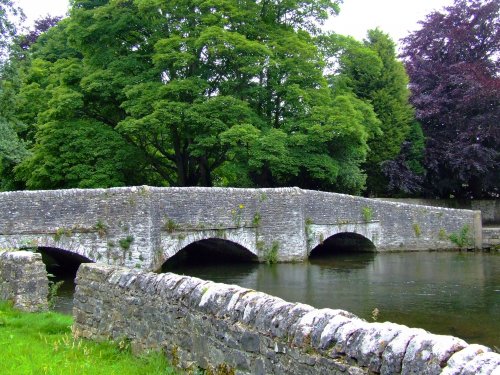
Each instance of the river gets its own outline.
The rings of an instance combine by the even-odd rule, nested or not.
[[[357,253],[353,252],[312,259],[304,263],[291,263],[270,265],[253,263],[209,264],[191,264],[177,265],[169,271],[224,283],[235,284],[277,296],[291,302],[302,302],[318,308],[328,307],[348,310],[369,321],[374,321],[374,309],[378,310],[377,321],[388,321],[425,329],[434,333],[454,335],[472,343],[478,343],[500,348],[500,254],[463,252],[409,252],[387,253]],[[67,312],[71,309],[72,284],[68,282],[61,289],[62,296],[56,305],[57,310]]]

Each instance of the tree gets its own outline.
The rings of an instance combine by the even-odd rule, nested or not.
[[[20,21],[24,18],[24,14],[20,8],[15,6],[13,0],[0,0],[0,64],[7,58],[8,54],[8,48],[13,38],[17,35],[17,31]]]
[[[427,193],[432,196],[475,198],[498,195],[500,182],[500,134],[498,125],[500,121],[500,78],[498,74],[500,63],[500,2],[492,0],[455,0],[454,4],[440,12],[432,12],[421,24],[421,29],[405,37],[403,54],[410,79],[411,101],[416,109],[416,117],[421,122],[427,142],[425,163],[428,171],[426,182]]]
[[[412,128],[411,124],[414,119],[414,111],[409,102],[408,78],[403,65],[397,58],[394,43],[387,34],[378,29],[369,30],[367,39],[362,43],[350,38],[339,35],[333,35],[329,40],[329,46],[330,54],[335,55],[338,66],[335,73],[332,77],[331,84],[335,91],[346,91],[350,92],[360,99],[371,104],[380,124],[380,132],[374,134],[368,141],[369,150],[366,161],[363,166],[367,174],[367,195],[387,194],[387,186],[388,182],[382,170],[382,163],[398,158],[403,143],[407,138]]]
[[[368,104],[348,93],[333,95],[323,73],[324,59],[315,42],[318,26],[327,15],[338,10],[336,2],[310,0],[279,2],[181,0],[173,2],[152,0],[130,1],[100,1],[74,0],[69,17],[42,34],[29,49],[30,61],[16,100],[19,118],[28,125],[22,137],[33,142],[32,153],[16,170],[18,176],[31,188],[48,187],[101,186],[142,183],[170,185],[269,186],[294,185],[356,193],[363,189],[366,177],[360,168],[366,157],[368,140],[379,126]],[[97,152],[110,162],[96,170],[92,168],[94,161],[89,152]]]

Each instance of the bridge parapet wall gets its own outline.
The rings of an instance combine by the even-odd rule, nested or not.
[[[466,246],[482,247],[480,212],[413,205],[375,200],[339,194],[304,190],[297,188],[259,189],[209,188],[163,188],[142,186],[106,189],[80,189],[45,191],[25,191],[0,193],[0,248],[52,247],[70,251],[94,261],[156,271],[163,262],[190,243],[211,238],[224,239],[240,244],[263,261],[271,251],[277,251],[277,261],[298,261],[306,259],[310,251],[324,239],[344,231],[357,233],[371,240],[379,251],[390,250],[420,250],[458,248],[449,238],[452,233],[459,234],[466,228]]]
[[[273,296],[232,285],[219,284],[195,278],[173,274],[155,274],[99,264],[83,264],[78,272],[74,314],[75,318],[74,335],[94,339],[131,339],[133,350],[140,351],[149,349],[163,350],[173,362],[185,367],[215,368],[224,364],[235,370],[236,374],[366,374],[371,373],[394,374],[489,374],[500,369],[500,356],[484,346],[470,345],[458,338],[431,334],[425,331],[391,323],[369,323],[344,310],[316,309],[307,305],[288,302]]]
[[[96,189],[77,189],[46,191],[21,191],[1,193],[0,206],[0,247],[9,248],[49,247],[58,248],[82,255],[91,260],[123,265],[131,267],[150,263],[151,223],[151,201],[147,187],[130,187],[128,188]]]
[[[480,211],[460,210],[377,200],[341,194],[305,190],[304,209],[304,215],[311,224],[336,224],[340,226],[357,226],[364,230],[362,224],[379,223],[379,234],[372,238],[368,237],[376,246],[378,251],[416,250],[445,249],[457,248],[457,244],[450,241],[450,236],[454,234],[458,236],[464,232],[464,246],[481,248],[482,243],[481,234],[481,220]]]
[[[246,248],[262,260],[274,245],[279,243],[279,256],[282,261],[300,260],[304,258],[305,239],[304,234],[304,223],[302,207],[302,190],[295,188],[266,189],[205,188],[149,188],[154,198],[154,208],[152,220],[154,224],[153,233],[153,241],[161,256],[155,263],[160,264],[188,244],[205,238],[217,238],[230,240]]]

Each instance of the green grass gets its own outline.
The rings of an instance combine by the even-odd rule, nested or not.
[[[178,374],[166,360],[161,353],[151,353],[140,356],[132,356],[128,343],[97,343],[87,340],[73,338],[71,333],[72,317],[52,312],[44,313],[25,313],[14,310],[8,303],[0,302],[0,374],[4,375],[41,374],[59,374],[63,375],[82,374],[115,374],[119,375],[136,374]]]

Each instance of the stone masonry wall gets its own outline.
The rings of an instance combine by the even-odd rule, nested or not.
[[[214,238],[227,240],[243,247],[257,259],[263,261],[271,250],[277,250],[278,261],[300,261],[307,258],[311,250],[333,235],[344,232],[354,232],[371,240],[378,251],[443,249],[458,248],[448,237],[467,227],[472,247],[481,248],[481,220],[479,211],[458,210],[381,201],[341,194],[304,190],[297,188],[259,189],[211,188],[165,188],[142,186],[105,189],[79,189],[44,191],[21,191],[0,193],[0,248],[50,247],[76,253],[92,261],[147,270],[158,270],[166,260],[193,242]]]
[[[311,224],[320,224],[337,223],[337,232],[343,232],[346,227],[358,227],[357,231],[362,233],[363,227],[371,225],[378,228],[378,232],[373,230],[367,236],[375,245],[378,251],[445,249],[457,248],[457,245],[450,241],[449,236],[454,233],[460,233],[464,227],[468,227],[469,247],[481,248],[482,244],[481,219],[480,211],[462,210],[443,208],[384,201],[334,193],[328,193],[316,191],[305,191],[304,215]],[[319,243],[318,239],[312,239],[312,248]]]
[[[482,200],[467,200],[445,199],[434,199],[412,198],[376,198],[381,200],[395,202],[419,205],[441,207],[458,209],[475,210],[481,211],[482,223],[485,224],[500,224],[500,199]]]
[[[172,274],[155,274],[100,264],[83,264],[78,271],[74,313],[75,322],[73,329],[75,336],[98,340],[111,339],[118,340],[129,339],[135,352],[152,349],[164,351],[173,363],[185,368],[216,368],[224,363],[238,374],[434,374],[491,374],[500,372],[500,355],[483,346],[469,345],[459,338],[431,334],[425,331],[391,323],[369,323],[344,310],[316,309],[308,305],[287,302],[279,298],[233,285],[220,284],[191,277]]]
[[[48,295],[49,289],[46,269],[40,254],[26,251],[17,251],[13,252],[0,252],[0,301],[12,301],[15,308],[25,311],[33,312],[38,311],[43,311],[48,309]]]

